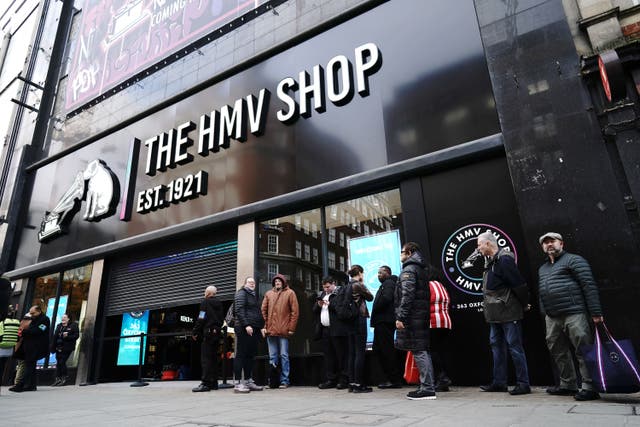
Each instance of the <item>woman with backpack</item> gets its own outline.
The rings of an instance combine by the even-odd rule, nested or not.
[[[348,367],[350,384],[349,391],[356,393],[364,393],[371,392],[373,388],[366,386],[364,379],[365,358],[367,335],[367,319],[369,315],[368,309],[365,301],[373,301],[373,296],[363,282],[364,272],[362,266],[355,264],[349,269],[348,273],[350,280],[345,290],[345,298],[347,303],[355,305],[354,316],[351,330],[348,337]]]

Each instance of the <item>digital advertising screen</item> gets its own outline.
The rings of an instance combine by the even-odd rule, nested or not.
[[[144,69],[164,59],[184,47],[261,5],[265,0],[85,0],[82,9],[82,15],[70,69],[66,98],[66,111],[71,111],[105,92]]]
[[[124,313],[122,316],[121,336],[136,335],[143,333],[147,334],[149,319],[149,310],[141,312]],[[117,363],[118,366],[130,366],[139,364],[140,350],[140,337],[133,337],[131,338],[121,338],[119,344]],[[144,360],[146,345],[146,336],[143,345],[143,350],[142,359]]]
[[[357,264],[362,266],[364,270],[364,283],[370,291],[375,296],[380,286],[377,275],[379,267],[385,265],[390,267],[393,275],[398,275],[401,270],[400,253],[401,247],[399,230],[357,238],[350,239],[348,244],[349,252],[350,265]],[[367,344],[373,343],[373,330],[369,324],[369,319],[367,319],[368,330],[367,333]],[[372,310],[372,301],[366,303],[370,313]]]

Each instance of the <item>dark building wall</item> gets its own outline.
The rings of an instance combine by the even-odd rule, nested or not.
[[[564,235],[566,250],[579,253],[589,260],[599,286],[608,323],[619,335],[632,336],[636,343],[640,342],[637,311],[629,307],[629,302],[637,300],[639,271],[638,242],[634,236],[623,193],[616,179],[616,164],[611,162],[585,83],[580,74],[580,63],[561,1],[500,2],[477,0],[475,2],[505,145],[512,183],[530,258],[529,263],[534,273],[543,259],[537,239],[545,231],[554,230]]]

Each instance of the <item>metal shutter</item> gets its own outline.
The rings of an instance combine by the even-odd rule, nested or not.
[[[114,315],[132,311],[177,306],[196,303],[202,299],[205,287],[212,284],[217,287],[219,299],[232,299],[236,289],[236,275],[237,241],[227,242],[150,258],[115,262],[110,272],[107,294],[107,315]]]

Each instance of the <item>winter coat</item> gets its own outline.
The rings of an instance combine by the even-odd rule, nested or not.
[[[69,322],[66,327],[61,323],[57,325],[52,340],[50,350],[53,353],[59,350],[65,353],[70,353],[75,350],[76,342],[79,337],[79,329],[77,323]],[[67,332],[67,337],[64,336],[64,332]]]
[[[256,292],[250,291],[244,287],[237,291],[234,299],[236,319],[235,330],[244,330],[246,326],[250,326],[254,329],[262,329],[264,325],[264,320],[262,316],[260,306]]]
[[[598,290],[588,262],[581,256],[565,252],[561,252],[559,256],[555,259],[553,265],[549,260],[539,268],[539,299],[541,312],[551,317],[570,314],[586,313],[590,316],[602,316]]]
[[[395,307],[396,319],[404,323],[404,329],[397,329],[396,334],[395,347],[401,350],[418,351],[424,351],[429,349],[430,294],[424,260],[420,252],[414,252],[403,264],[403,268],[398,280],[395,291]]]
[[[396,318],[395,314],[394,297],[396,283],[398,279],[396,275],[391,275],[382,282],[377,292],[373,302],[370,323],[371,327],[374,327],[379,324],[394,324]]]
[[[224,317],[222,303],[215,297],[211,297],[207,298],[204,298],[200,305],[198,318],[194,326],[192,334],[197,337],[206,340],[217,339],[220,337],[220,333]]]
[[[517,268],[513,254],[509,251],[502,249],[486,264],[483,276],[483,311],[485,319],[488,323],[504,323],[523,319],[524,308],[528,303],[528,288],[524,279]]]
[[[18,333],[20,324],[19,320],[10,318],[6,318],[4,321],[0,322],[0,349],[13,349],[18,340]]]
[[[21,346],[24,352],[24,361],[36,361],[48,355],[49,351],[49,344],[50,322],[49,318],[45,314],[41,314],[36,317],[32,317],[31,321],[28,327],[21,332],[22,344]]]
[[[285,285],[279,292],[274,288],[270,290],[266,293],[262,303],[261,311],[265,322],[267,335],[271,336],[286,337],[290,336],[295,332],[299,315],[299,307],[297,298],[294,291],[289,288]]]

